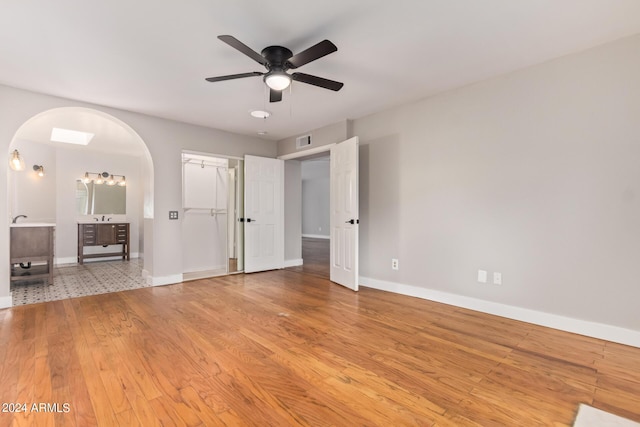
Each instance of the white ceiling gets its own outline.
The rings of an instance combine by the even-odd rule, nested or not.
[[[250,135],[266,129],[268,139],[281,139],[348,118],[355,118],[627,36],[640,33],[640,0],[400,0],[390,1],[328,0],[313,2],[294,0],[253,1],[249,0],[191,0],[186,2],[149,0],[115,0],[98,2],[82,0],[2,0],[0,10],[0,83],[31,90]],[[295,82],[281,103],[268,104],[261,76],[209,84],[204,77],[264,70],[261,66],[216,38],[223,34],[231,34],[258,52],[268,45],[284,45],[296,53],[326,38],[337,44],[339,51],[296,70],[344,82],[345,86],[339,93]],[[248,110],[265,107],[274,114],[267,121],[250,117]]]

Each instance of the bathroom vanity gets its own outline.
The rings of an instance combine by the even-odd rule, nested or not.
[[[55,224],[47,223],[21,223],[10,225],[10,255],[11,281],[43,280],[49,285],[53,284],[54,230],[55,232]]]
[[[130,230],[129,223],[95,222],[97,223],[78,223],[78,239],[77,256],[78,262],[81,266],[86,258],[109,257],[119,256],[128,261],[130,258]],[[114,251],[95,253],[85,253],[85,247],[98,246],[102,246],[106,247],[113,245],[122,245],[121,251]]]

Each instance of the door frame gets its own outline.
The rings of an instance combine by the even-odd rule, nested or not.
[[[217,273],[212,274],[208,271],[202,272],[182,272],[183,277],[182,281],[188,281],[221,276],[244,273],[244,269],[232,272],[229,272],[228,261],[227,262],[226,273]],[[203,156],[233,160],[239,160],[244,161],[244,157],[227,155],[201,151],[184,149],[180,151],[181,154]],[[228,259],[228,237],[225,247],[226,256]],[[181,233],[181,239],[182,237],[182,231]],[[184,270],[184,264],[182,269]],[[182,215],[184,218],[184,213]],[[182,212],[182,205],[181,210]]]
[[[277,157],[277,158],[285,161],[288,160],[299,160],[311,156],[327,152],[330,158],[331,156],[331,149],[340,143],[332,143],[292,153],[285,154]],[[329,239],[331,245],[331,232]],[[345,141],[350,139],[353,137],[349,137]],[[284,200],[285,204],[288,201]]]

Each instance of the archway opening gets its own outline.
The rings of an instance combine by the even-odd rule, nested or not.
[[[130,241],[128,249],[132,258],[142,258],[138,262],[144,265],[144,271],[150,274],[152,270],[151,256],[145,258],[144,253],[151,254],[151,231],[154,212],[154,170],[150,153],[144,141],[131,127],[117,118],[98,110],[78,107],[64,107],[44,111],[34,116],[21,125],[14,135],[10,147],[11,152],[17,150],[25,163],[25,170],[18,172],[10,169],[8,179],[8,212],[11,219],[21,216],[15,221],[31,223],[55,223],[55,240],[54,249],[56,266],[77,264],[79,247],[78,223],[99,221],[130,224]],[[106,207],[104,211],[80,209],[81,205],[87,206],[87,200],[79,196],[79,188],[82,178],[88,177],[93,181],[98,175],[106,173],[122,184],[120,192],[124,196],[123,209]],[[91,136],[89,144],[83,145],[51,140],[53,128],[79,132]],[[107,186],[97,186],[91,202],[95,204],[100,191]],[[96,245],[95,252],[102,249]]]

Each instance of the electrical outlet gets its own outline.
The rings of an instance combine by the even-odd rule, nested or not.
[[[178,218],[178,211],[169,211],[169,219],[172,220],[177,220]]]
[[[392,259],[392,265],[391,265],[393,270],[399,270],[399,263],[398,259]]]
[[[502,285],[502,274],[499,272],[494,272],[493,275],[493,284],[498,285]]]
[[[478,270],[477,277],[477,281],[480,283],[487,283],[487,271],[483,270]]]

